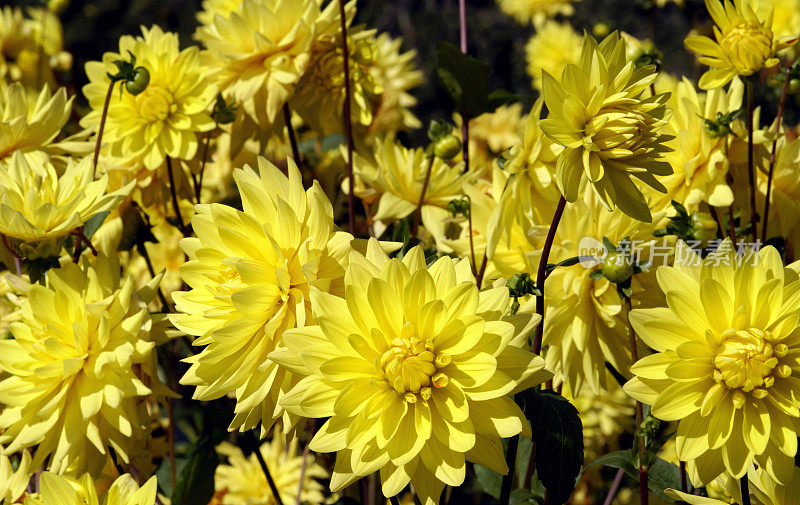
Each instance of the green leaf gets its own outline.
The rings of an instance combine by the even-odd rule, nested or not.
[[[563,504],[568,500],[574,488],[583,463],[583,437],[582,424],[576,408],[562,396],[552,391],[546,390],[540,391],[532,390],[528,393],[526,412],[533,430],[533,442],[536,448],[536,468],[539,479],[548,491],[550,504]]]
[[[669,502],[676,501],[664,495],[664,490],[668,488],[680,489],[680,470],[677,465],[667,462],[660,458],[656,458],[654,462],[649,469],[648,474],[648,487],[651,492],[660,498]],[[622,450],[603,455],[586,465],[587,469],[593,466],[601,465],[619,469],[621,469],[631,478],[638,481],[639,477],[639,472],[633,462],[632,457],[633,454],[631,450]]]
[[[437,46],[436,64],[437,74],[443,86],[459,107],[460,111],[465,115],[466,119],[470,119],[486,111],[488,104],[487,89],[488,85],[489,65],[461,52],[459,48],[452,44],[445,42],[439,42]]]
[[[190,454],[178,478],[172,493],[171,500],[172,505],[207,505],[215,491],[214,475],[219,462],[219,457],[215,449],[211,434],[204,433],[198,440],[197,444]]]
[[[91,218],[85,223],[84,228],[84,234],[87,239],[91,239],[96,232],[109,214],[110,214],[110,211],[104,211],[97,214]]]
[[[479,464],[475,464],[474,469],[477,479],[478,486],[481,491],[499,500],[502,481],[502,477],[494,471]]]

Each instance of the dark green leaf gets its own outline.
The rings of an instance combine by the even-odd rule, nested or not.
[[[110,214],[110,211],[104,211],[97,214],[91,218],[85,223],[84,228],[84,234],[87,239],[91,239],[96,232],[109,214]]]
[[[195,447],[190,454],[178,478],[171,497],[171,505],[206,505],[210,500],[215,492],[214,485],[214,477],[219,458],[211,435],[204,433],[199,439]]]
[[[540,480],[547,490],[551,504],[563,504],[568,500],[575,486],[583,461],[583,439],[582,424],[576,408],[562,396],[552,391],[547,390],[541,391],[531,390],[528,396],[526,412],[531,423],[533,432],[533,441],[536,447],[536,469]]]
[[[486,111],[488,103],[487,91],[489,70],[489,65],[462,53],[459,48],[452,44],[440,41],[437,46],[437,55],[436,60],[437,74],[444,88],[453,99],[468,120]]]

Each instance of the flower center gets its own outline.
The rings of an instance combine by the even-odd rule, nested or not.
[[[407,321],[402,328],[400,336],[392,340],[392,346],[380,357],[380,366],[386,379],[394,390],[399,394],[403,395],[405,400],[410,403],[416,403],[419,394],[424,401],[431,397],[431,387],[440,388],[447,386],[449,379],[446,375],[438,370],[448,365],[451,361],[451,356],[442,353],[436,354],[431,340],[418,336],[416,324]]]
[[[715,367],[714,378],[717,382],[725,384],[728,388],[740,390],[745,393],[751,393],[758,398],[764,398],[767,393],[765,388],[771,387],[775,381],[775,376],[782,377],[788,376],[791,372],[788,366],[779,364],[779,359],[787,354],[788,350],[786,344],[772,343],[773,337],[771,333],[755,328],[749,328],[740,330],[728,329],[722,335],[722,339],[713,362]],[[734,399],[738,405],[737,397],[743,402],[744,396],[739,393]]]
[[[641,146],[654,138],[653,129],[653,124],[643,113],[624,109],[610,109],[602,112],[590,120],[585,127],[585,143],[590,137],[590,141],[599,151],[604,151],[606,156],[616,158],[630,156]]]
[[[161,121],[165,120],[170,114],[177,111],[177,106],[174,102],[174,97],[169,91],[158,85],[151,84],[141,93],[135,97],[135,102],[141,117],[150,122]]]
[[[763,62],[771,56],[773,35],[771,31],[755,22],[742,21],[726,32],[719,44],[732,64],[741,75],[749,75],[763,67]]]

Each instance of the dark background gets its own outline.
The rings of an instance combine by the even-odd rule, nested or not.
[[[118,38],[125,34],[139,34],[139,26],[157,24],[167,30],[179,32],[184,46],[193,43],[192,34],[197,24],[195,15],[201,6],[201,0],[72,0],[62,16],[66,48],[75,58],[72,74],[65,77],[73,89],[80,89],[86,80],[83,68],[86,61],[99,59],[104,51],[118,49]],[[458,42],[458,0],[358,0],[357,22],[404,38],[405,50],[415,49],[418,53],[417,63],[425,73],[426,84],[412,92],[420,101],[415,111],[425,125],[430,118],[450,117],[452,106],[443,90],[435,83],[434,52],[437,41]],[[682,41],[692,26],[709,21],[702,0],[686,0],[683,9],[670,2],[665,8],[653,8],[650,0],[583,0],[574,3],[576,14],[566,19],[578,30],[590,31],[599,21],[614,29],[626,31],[641,39],[651,38],[665,55],[664,69],[674,74],[698,78],[702,70],[683,46]],[[535,94],[525,69],[524,45],[534,32],[533,26],[523,26],[501,12],[493,0],[467,0],[470,54],[491,64],[492,70],[490,86],[525,95]],[[767,111],[762,116],[768,121],[775,101],[765,88],[760,95]],[[0,0],[0,4],[25,5],[41,4],[42,0]],[[791,111],[786,119],[792,120],[794,115]]]

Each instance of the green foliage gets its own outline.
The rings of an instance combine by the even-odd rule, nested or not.
[[[567,501],[575,487],[576,480],[580,474],[584,453],[582,423],[577,410],[570,402],[556,392],[547,390],[540,391],[530,390],[526,396],[526,414],[531,423],[533,438],[536,450],[536,471],[542,483],[547,490],[550,504],[561,504]]]
[[[663,500],[670,502],[675,502],[664,494],[664,490],[668,488],[676,489],[680,489],[680,471],[677,465],[667,462],[660,458],[656,458],[648,470],[648,487],[651,492]],[[638,469],[633,458],[633,452],[630,450],[620,450],[599,457],[586,466],[587,469],[591,467],[600,465],[623,470],[630,478],[638,480]]]

